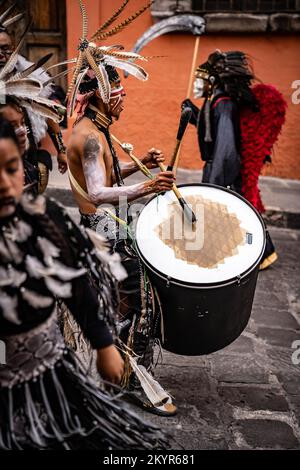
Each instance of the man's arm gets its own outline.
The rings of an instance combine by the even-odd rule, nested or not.
[[[161,151],[155,148],[151,148],[144,157],[140,158],[141,163],[143,163],[149,169],[153,169],[158,167],[159,166],[159,162],[164,163],[165,159]],[[135,162],[132,162],[128,163],[122,163],[121,166],[121,174],[123,179],[124,179],[138,171],[139,171],[139,169]],[[113,183],[115,183],[116,182],[113,176]]]
[[[98,136],[92,133],[84,137],[80,154],[86,183],[87,191],[91,201],[97,206],[103,203],[118,204],[120,197],[127,198],[128,202],[152,193],[170,190],[173,184],[175,179],[172,172],[161,172],[155,179],[129,186],[115,187],[106,187],[107,175],[104,160],[104,148],[101,144]]]
[[[63,142],[63,140],[61,130],[59,124],[52,120],[53,119],[49,119],[47,120],[48,128],[48,133],[57,151],[57,154],[58,168],[61,173],[65,173],[67,169],[67,165],[66,148]]]

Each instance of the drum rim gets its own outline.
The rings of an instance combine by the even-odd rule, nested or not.
[[[211,289],[221,287],[225,287],[237,283],[238,284],[258,267],[264,252],[266,244],[266,233],[267,229],[264,220],[261,215],[253,205],[242,196],[231,189],[209,183],[192,183],[186,184],[182,183],[177,185],[177,188],[189,186],[197,186],[209,187],[228,192],[237,197],[247,204],[256,214],[262,226],[264,234],[264,243],[260,254],[256,261],[245,271],[239,275],[224,281],[212,282],[204,284],[205,283],[191,283],[186,281],[182,281],[172,277],[163,274],[148,261],[143,255],[139,247],[137,238],[135,241],[136,248],[141,259],[146,266],[156,275],[167,282],[167,283],[181,287],[187,287],[197,289]],[[156,194],[145,203],[145,204],[140,214],[150,202],[158,196]]]

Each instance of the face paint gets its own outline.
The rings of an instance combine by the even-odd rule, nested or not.
[[[203,97],[204,90],[205,86],[205,83],[203,79],[201,78],[196,78],[193,85],[193,89],[194,97],[195,99]]]
[[[110,97],[110,107],[111,111],[113,111],[117,109],[120,104],[122,100],[122,96],[124,96],[124,89],[122,85],[118,86],[120,87],[114,88],[112,89]]]
[[[29,147],[29,140],[27,136],[28,132],[28,128],[25,126],[20,126],[16,128],[15,129],[15,134],[16,134],[19,141],[20,146],[22,151],[27,151]]]

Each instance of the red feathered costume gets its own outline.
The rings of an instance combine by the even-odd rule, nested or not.
[[[282,95],[277,89],[270,85],[258,84],[252,88],[253,93],[257,101],[259,107],[259,111],[255,112],[248,108],[241,110],[240,118],[241,142],[241,148],[242,166],[241,170],[242,180],[242,194],[259,212],[263,212],[265,209],[260,196],[260,192],[258,186],[258,181],[266,156],[270,154],[274,145],[277,140],[285,120],[287,104]]]

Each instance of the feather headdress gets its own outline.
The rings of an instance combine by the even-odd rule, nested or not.
[[[18,53],[23,43],[25,35],[28,29],[27,27],[26,30],[17,46],[7,62],[0,72],[0,103],[5,104],[9,96],[18,105],[48,119],[49,118],[56,122],[60,122],[65,112],[65,108],[61,105],[42,96],[41,93],[45,84],[35,78],[30,77],[32,73],[43,65],[49,60],[52,54],[46,55],[34,64],[30,64],[30,66],[21,72],[15,69],[15,65],[18,57]]]
[[[0,32],[6,32],[7,28],[23,18],[25,15],[25,13],[19,13],[10,18],[9,17],[14,8],[17,4],[17,2],[14,2],[13,4],[8,7],[5,11],[1,13],[0,18]]]
[[[71,63],[75,64],[73,75],[67,93],[67,98],[69,101],[69,116],[73,115],[75,104],[75,98],[86,75],[89,70],[93,71],[96,79],[96,83],[102,99],[104,103],[108,103],[110,98],[111,89],[109,72],[116,68],[124,70],[141,80],[147,80],[148,76],[145,70],[140,66],[133,63],[136,60],[147,60],[147,58],[135,53],[127,52],[123,51],[123,46],[119,45],[107,46],[97,46],[96,42],[104,40],[118,33],[126,27],[152,5],[152,1],[122,22],[110,29],[108,29],[116,20],[126,6],[129,0],[125,0],[118,10],[103,24],[97,30],[88,40],[88,20],[86,10],[82,0],[79,0],[79,4],[83,23],[82,32],[78,47],[78,54],[77,58],[69,60],[56,65],[63,65]]]

